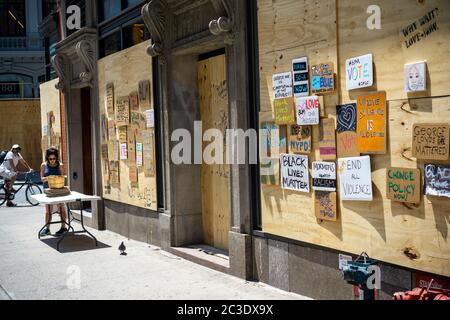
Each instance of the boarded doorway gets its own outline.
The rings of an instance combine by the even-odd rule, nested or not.
[[[229,166],[225,164],[215,164],[208,165],[203,162],[201,170],[202,214],[204,242],[208,245],[228,251],[228,235],[230,223],[229,180]],[[205,59],[198,62],[198,81],[200,101],[200,111],[202,123],[203,133],[207,130],[212,128],[220,130],[223,136],[223,162],[225,163],[226,156],[226,146],[225,142],[226,132],[228,125],[228,96],[227,87],[225,54],[216,56]],[[208,146],[211,142],[203,142],[203,150]]]

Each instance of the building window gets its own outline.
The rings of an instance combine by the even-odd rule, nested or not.
[[[123,27],[122,29],[123,37],[123,49],[125,49],[133,46],[149,39],[150,37],[149,33],[142,20]]]
[[[143,0],[105,0],[99,1],[98,14],[98,18],[99,22],[105,21],[113,18],[117,16],[124,10],[130,7],[135,6],[144,2]]]
[[[100,40],[100,57],[104,57],[119,51],[121,50],[121,34],[120,30],[118,31],[113,33]]]
[[[13,73],[6,74],[0,74],[0,99],[13,99],[34,98],[34,93],[33,86],[34,88],[33,79],[31,76],[21,74]]]
[[[26,23],[25,18],[26,14],[25,7],[25,0],[0,0],[0,37],[22,37],[26,36]]]

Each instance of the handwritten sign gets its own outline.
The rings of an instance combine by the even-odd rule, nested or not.
[[[318,219],[332,221],[337,221],[337,199],[336,192],[315,191],[314,194],[315,211],[315,215]]]
[[[150,81],[146,80],[144,80],[139,82],[139,104],[141,108],[149,107],[151,103],[150,96]]]
[[[352,104],[338,105],[336,107],[337,122],[336,124],[337,138],[336,136],[337,144],[337,156],[342,158],[343,157],[350,157],[359,156],[360,154],[357,149],[357,136],[356,132],[357,122],[357,107],[356,103],[350,103]]]
[[[131,184],[131,187],[137,187],[138,185],[138,170],[136,166],[130,166],[129,169],[129,180]]]
[[[272,122],[262,122],[261,125],[261,148],[260,152],[263,157],[266,156],[272,158],[279,158],[280,153],[286,153],[287,144],[286,139],[286,126],[279,126]]]
[[[357,102],[357,143],[358,151],[362,153],[386,153],[386,92],[379,92],[379,93],[362,96],[359,96]]]
[[[311,86],[312,90],[312,93],[328,93],[333,92],[335,87],[334,80],[334,65],[331,61],[327,63],[324,63],[312,66],[311,68],[312,82]]]
[[[149,109],[145,111],[146,119],[146,124],[147,128],[153,128],[154,126],[154,109]]]
[[[128,153],[127,155],[128,150],[127,147],[127,143],[121,143],[120,146],[120,160],[127,160],[128,158]]]
[[[404,84],[405,92],[409,93],[412,92],[417,92],[426,91],[426,62],[422,61],[423,62],[418,62],[404,65]]]
[[[112,185],[118,185],[120,182],[120,175],[119,173],[120,165],[119,161],[109,161],[109,165],[110,181]]]
[[[155,174],[155,160],[154,162],[155,154],[155,150],[154,146],[155,142],[154,137],[154,129],[147,129],[142,132],[143,148],[143,161],[144,173],[146,177],[153,177]]]
[[[106,87],[106,99],[105,103],[106,103],[107,114],[112,117],[113,115],[114,117],[114,84],[112,83],[108,83]]]
[[[139,111],[139,101],[138,92],[134,91],[136,92],[132,92],[129,97],[130,99],[130,110],[133,111]]]
[[[293,125],[288,129],[290,129],[289,140],[289,153],[302,153],[307,154],[311,152],[312,148],[312,130],[311,126],[303,126]]]
[[[372,54],[368,54],[362,56],[351,58],[346,60],[346,84],[347,90],[350,90],[360,88],[369,87],[373,85],[373,65]]]
[[[260,178],[261,184],[270,185],[279,185],[280,178],[279,175],[279,160],[277,159],[266,158],[262,158],[260,162]]]
[[[128,128],[127,137],[127,157],[129,162],[131,163],[135,162],[136,158],[135,143],[135,136],[133,130],[130,128]]]
[[[314,161],[312,164],[312,186],[313,190],[324,191],[336,191],[336,164],[333,162],[326,162]]]
[[[308,61],[307,57],[301,57],[303,58],[294,59],[292,62],[293,84],[294,84],[293,88],[294,96],[296,97],[309,96],[309,70]]]
[[[127,143],[127,127],[125,126],[123,126],[118,128],[119,134],[119,143]]]
[[[299,155],[281,154],[280,160],[281,176],[281,183],[283,189],[287,189],[297,191],[309,193],[310,190],[309,185],[308,158],[308,156]]]
[[[146,128],[146,120],[144,114],[140,112],[134,111],[132,111],[131,114],[131,127],[136,130],[136,132],[140,130],[145,130]]]
[[[322,160],[332,160],[336,159],[336,148],[335,127],[335,123],[333,118],[327,118],[322,120],[320,124],[319,146],[320,152],[320,156]]]
[[[401,36],[403,36],[403,43],[406,48],[407,49],[425,39],[431,35],[439,29],[437,22],[437,18],[439,14],[439,8],[435,8],[428,12],[417,20],[413,22],[407,26],[401,29]]]
[[[412,155],[418,159],[447,160],[449,157],[450,126],[450,125],[446,124],[413,124],[413,136]]]
[[[364,156],[360,157],[338,158],[338,168],[340,192],[340,198],[343,200],[372,201],[373,198],[372,191],[371,166],[370,161],[370,156]]]
[[[274,74],[272,77],[273,89],[273,96],[274,100],[292,97],[292,73],[290,72],[283,72],[285,73]]]
[[[274,107],[275,121],[278,125],[291,124],[296,123],[296,120],[294,104],[292,98],[287,98],[285,99],[280,99],[274,100]]]
[[[421,186],[420,169],[401,168],[395,167],[389,167],[386,172],[386,186],[387,198],[399,202],[416,203],[420,203]]]
[[[311,96],[307,97],[301,97],[296,99],[296,107],[297,125],[315,125],[319,124],[319,108],[320,106],[319,101],[319,97],[315,96]]]
[[[425,194],[433,196],[445,197],[450,198],[450,166],[435,165],[431,164],[425,164],[425,176],[424,180],[425,188]]]
[[[138,168],[143,166],[143,143],[137,142],[136,143],[136,165]]]
[[[116,107],[116,125],[119,126],[124,126],[129,124],[130,122],[130,113],[129,102],[129,98],[127,95],[126,97],[122,97],[117,100]]]

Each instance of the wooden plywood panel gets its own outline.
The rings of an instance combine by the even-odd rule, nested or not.
[[[106,57],[98,61],[99,97],[99,104],[101,113],[107,115],[107,84],[114,83],[114,97],[126,97],[139,91],[139,85],[140,81],[152,79],[152,66],[151,59],[146,53],[146,48],[151,42],[147,41],[140,44]],[[135,161],[119,161],[119,168],[115,162],[112,174],[103,173],[103,182],[104,186],[103,195],[104,198],[140,207],[157,210],[156,196],[156,177],[145,176],[144,170],[138,170],[138,176],[136,177]],[[153,95],[149,96],[150,105],[153,106]],[[105,163],[102,167],[104,171],[108,170],[109,166]],[[114,120],[114,114],[110,114],[107,120]],[[116,139],[119,140],[119,130],[116,130]],[[130,176],[138,182],[130,183]],[[118,172],[119,177],[115,177]]]
[[[368,7],[375,3],[371,0],[354,1],[350,0],[338,0],[338,24],[339,46],[340,79],[341,85],[339,89],[342,95],[342,104],[354,100],[359,93],[367,91],[365,89],[348,91],[345,87],[345,60],[354,57],[370,53],[373,53],[375,90],[385,90],[387,94],[387,100],[404,99],[408,97],[404,89],[404,64],[426,60],[427,64],[427,92],[409,94],[410,97],[441,96],[450,94],[450,75],[448,71],[450,67],[450,59],[443,58],[450,56],[450,44],[448,37],[450,30],[450,2],[446,0],[420,1],[415,0],[377,1],[381,9],[381,29],[369,30],[367,26],[367,20],[370,15],[366,12]],[[409,41],[414,35],[427,30],[435,21],[438,29],[414,44],[407,47],[405,41]],[[436,9],[434,13],[436,19],[432,19],[421,28],[419,19]],[[405,37],[403,33],[409,31],[413,31]],[[417,30],[411,26],[416,21]]]
[[[60,91],[54,86],[58,83],[59,79],[55,79],[41,84],[40,87],[41,115],[41,129],[43,140],[47,141],[46,145],[42,144],[41,146],[42,152],[42,160],[45,156],[45,151],[48,147],[53,146],[57,148],[60,152],[60,157],[62,157],[61,150],[61,136],[62,132],[61,127],[60,98]],[[52,120],[48,118],[50,114],[53,114]]]
[[[202,210],[204,237],[206,243],[221,249],[228,250],[228,235],[230,223],[229,182],[229,165],[223,164],[202,164],[201,182],[202,194]],[[198,78],[200,102],[200,107],[203,132],[211,128],[219,129],[222,132],[225,143],[225,131],[228,126],[228,99],[226,77],[225,55],[222,55],[202,61],[198,63]],[[224,143],[223,155],[226,160],[226,144]],[[211,142],[204,142],[203,147],[204,150]]]

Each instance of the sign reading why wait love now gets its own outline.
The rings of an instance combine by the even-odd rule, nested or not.
[[[448,124],[437,124],[414,124],[413,129],[413,140],[412,155],[418,159],[447,160],[449,156],[450,127]]]
[[[290,72],[286,72],[284,73],[275,74],[272,76],[273,88],[273,97],[276,101],[276,99],[280,99],[292,97],[292,73]]]
[[[368,201],[372,201],[373,197],[372,192],[372,184],[371,173],[370,156],[362,156],[360,157],[338,158],[338,167],[340,191],[340,198],[343,200]]]
[[[415,203],[419,203],[420,201],[421,188],[420,169],[403,168],[393,167],[389,167],[386,172],[386,190],[388,199],[400,202]]]
[[[281,178],[282,188],[296,191],[305,192],[309,193],[310,190],[309,185],[308,158],[308,156],[299,155],[281,154],[280,157],[281,174]]]
[[[450,166],[435,165],[431,164],[425,164],[425,173],[424,184],[425,194],[435,196],[446,197],[450,198]]]
[[[314,161],[312,164],[312,186],[313,190],[324,191],[336,191],[336,164],[333,162],[326,162]]]

